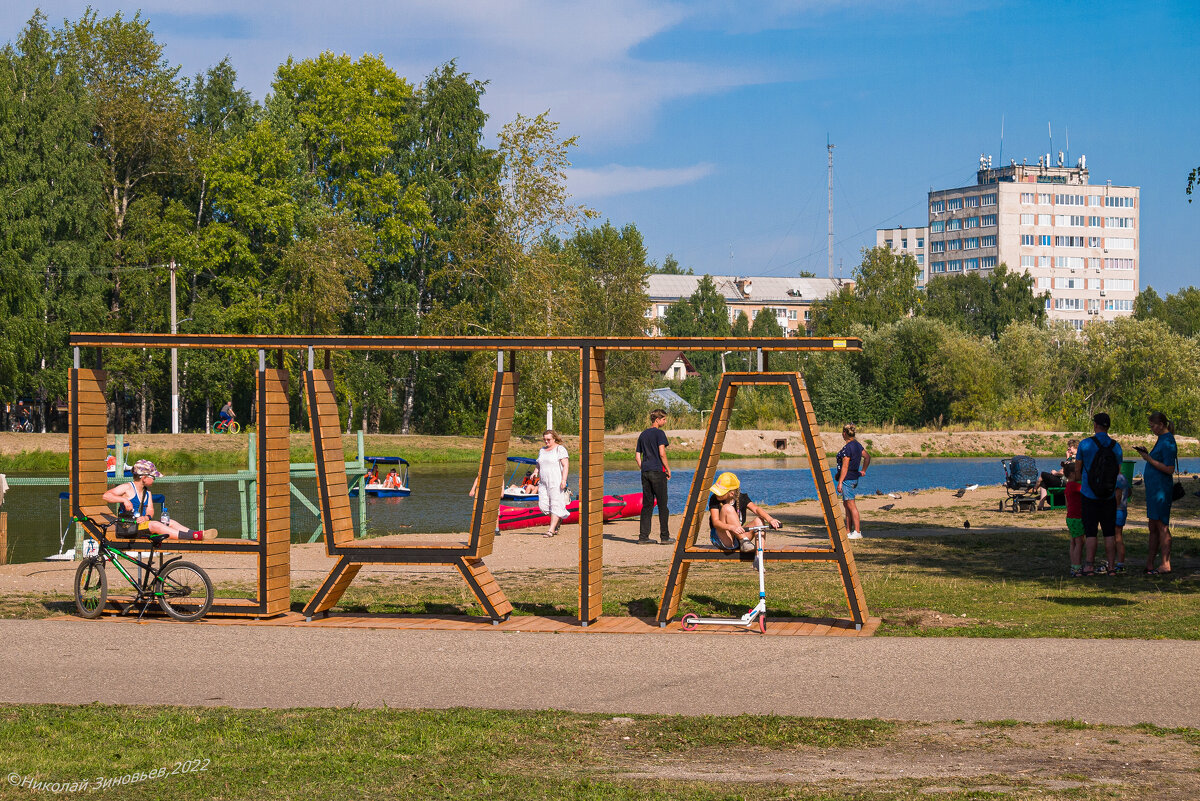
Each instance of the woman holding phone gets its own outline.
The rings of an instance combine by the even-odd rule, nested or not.
[[[1150,451],[1140,446],[1134,447],[1146,462],[1144,473],[1144,485],[1146,496],[1146,506],[1149,528],[1148,553],[1145,574],[1150,575],[1171,574],[1170,556],[1171,538],[1169,526],[1175,473],[1177,464],[1177,447],[1173,431],[1173,424],[1162,412],[1156,411],[1149,415],[1150,430],[1158,437],[1154,446]],[[1155,568],[1156,556],[1161,552],[1161,564]]]

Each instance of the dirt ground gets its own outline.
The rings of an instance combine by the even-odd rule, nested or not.
[[[1062,510],[1015,513],[998,510],[1006,494],[1001,486],[983,486],[976,490],[931,489],[908,494],[860,496],[859,503],[865,537],[888,535],[917,536],[943,536],[969,530],[982,536],[993,532],[1021,530],[1060,530],[1064,526]],[[578,525],[568,525],[554,538],[544,538],[541,529],[503,532],[496,538],[493,553],[485,560],[497,575],[533,570],[575,570],[579,563]],[[674,546],[637,546],[638,520],[630,519],[605,523],[604,566],[612,568],[667,565]],[[75,565],[68,562],[38,562],[0,566],[0,593],[70,593]],[[769,534],[768,542],[792,545],[815,545],[826,537],[818,500],[771,507],[772,513],[784,523],[784,532]],[[293,585],[298,587],[318,584],[336,561],[325,553],[324,543],[294,544],[291,550]],[[217,584],[251,582],[255,577],[252,557],[226,554],[190,554],[188,558],[203,565]],[[365,565],[359,575],[378,578],[445,571],[442,567]],[[420,535],[420,541],[465,541],[465,535]],[[372,543],[402,542],[413,535],[398,534],[372,539]],[[1173,521],[1173,527],[1196,527],[1200,521],[1181,517]],[[1200,476],[1186,476],[1189,491],[1200,488]],[[682,513],[671,517],[671,530],[676,533],[682,524]]]
[[[640,759],[628,753],[621,754],[622,775],[631,778],[662,779],[727,783],[767,782],[794,785],[839,782],[842,790],[866,791],[886,782],[893,792],[898,781],[920,785],[919,794],[931,796],[968,789],[982,793],[1026,792],[1072,795],[1069,791],[1104,790],[1104,797],[1189,800],[1197,798],[1197,747],[1180,738],[1127,729],[947,723],[904,726],[884,745],[853,748],[802,748],[788,751],[704,749]],[[614,718],[614,726],[627,719]]]

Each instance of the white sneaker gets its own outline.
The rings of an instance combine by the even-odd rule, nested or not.
[[[852,531],[847,534],[848,539],[860,539],[864,536],[858,531]]]

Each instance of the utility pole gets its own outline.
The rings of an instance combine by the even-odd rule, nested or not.
[[[178,351],[177,347],[171,347],[171,430],[173,434],[179,434],[179,404],[178,381]],[[173,258],[169,264],[170,284],[171,326],[171,336],[177,335],[176,278],[176,264]]]
[[[827,240],[828,262],[828,278],[834,278],[833,253],[834,236],[833,221],[833,151],[835,146],[829,142],[827,134],[828,168],[828,231]]]

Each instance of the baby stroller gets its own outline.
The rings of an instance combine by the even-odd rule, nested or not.
[[[1037,502],[1037,486],[1040,476],[1036,463],[1032,457],[1019,455],[1001,461],[1005,476],[1005,487],[1008,497],[1000,502],[1000,511],[1004,511],[1006,505],[1014,512],[1035,510]]]

